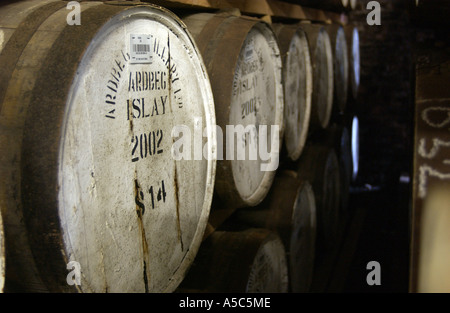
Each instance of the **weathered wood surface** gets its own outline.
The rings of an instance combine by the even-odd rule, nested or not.
[[[424,291],[448,290],[448,285],[437,283],[436,276],[448,274],[447,265],[440,270],[439,258],[443,257],[448,246],[442,238],[446,235],[448,227],[448,198],[445,194],[449,191],[450,171],[449,151],[450,143],[450,90],[449,86],[450,76],[450,62],[448,37],[444,40],[436,41],[436,44],[430,43],[425,47],[420,47],[417,52],[415,107],[414,158],[412,233],[411,270],[411,292]],[[441,248],[435,248],[438,243],[442,244]],[[427,272],[430,276],[424,279]],[[434,222],[439,224],[430,226]],[[433,268],[433,262],[437,267]]]
[[[288,291],[288,277],[285,251],[282,241],[275,232],[264,229],[251,228],[239,231],[217,231],[212,234],[202,244],[194,263],[185,279],[180,286],[179,292],[214,292],[253,293],[282,293]]]
[[[284,138],[288,155],[294,162],[298,159],[305,145],[308,136],[308,132],[311,113],[312,84],[313,80],[312,73],[311,59],[309,51],[309,44],[305,32],[297,25],[274,24],[273,26],[277,35],[283,64],[284,109]]]
[[[313,71],[313,84],[310,126],[310,131],[312,132],[318,129],[323,129],[327,127],[330,121],[333,106],[334,90],[334,76],[333,53],[329,36],[325,26],[317,24],[300,24],[301,28],[305,31],[308,39],[310,50],[311,59]]]
[[[81,265],[81,285],[75,288],[84,292],[158,292],[173,291],[182,280],[198,249],[208,220],[215,176],[215,119],[212,93],[204,65],[193,41],[178,18],[167,10],[153,6],[130,3],[118,5],[95,2],[81,3],[82,24],[78,26],[67,25],[66,1],[40,2],[36,10],[29,10],[3,47],[0,61],[3,67],[15,58],[1,104],[0,126],[1,174],[0,202],[5,221],[7,256],[7,278],[23,291],[31,288],[27,281],[42,279],[49,291],[74,291],[75,287],[68,285],[66,264],[74,260]],[[188,152],[189,159],[179,159],[176,148],[177,135],[172,132],[177,125],[184,125],[191,132],[182,139],[193,141],[195,130],[206,130],[200,145],[205,148],[205,156],[197,160],[194,153]],[[11,53],[19,47],[23,50],[19,54]],[[29,270],[35,262],[37,271]],[[8,12],[2,7],[0,12]]]

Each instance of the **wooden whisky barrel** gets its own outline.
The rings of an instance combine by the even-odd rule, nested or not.
[[[360,7],[360,3],[359,0],[349,0],[348,7],[349,9],[354,10],[358,9]]]
[[[275,24],[274,27],[278,40],[282,58],[283,70],[284,104],[284,138],[288,155],[294,162],[298,159],[302,151],[307,139],[311,109],[312,83],[312,72],[308,41],[303,30],[297,26],[281,24]]]
[[[283,92],[281,78],[281,58],[276,38],[270,27],[259,19],[222,14],[199,13],[182,17],[188,29],[193,35],[198,45],[207,68],[213,90],[218,129],[222,130],[223,138],[222,142],[218,142],[218,157],[216,183],[215,188],[220,198],[235,207],[254,206],[262,201],[270,188],[277,167],[283,123]]]
[[[335,24],[330,24],[325,26],[329,35],[332,49],[334,66],[333,68],[334,78],[334,94],[333,98],[334,100],[333,109],[337,112],[342,114],[345,110],[347,102],[348,86],[348,55],[346,38],[344,29],[341,25]]]
[[[215,175],[215,116],[212,93],[202,58],[182,22],[172,13],[159,7],[129,2],[120,3],[80,2],[81,25],[68,25],[67,1],[41,2],[31,1],[0,8],[0,14],[21,16],[24,6],[30,8],[21,20],[12,25],[6,23],[11,19],[0,18],[1,27],[13,30],[0,55],[0,64],[3,69],[0,120],[2,161],[0,167],[0,202],[5,221],[7,255],[7,281],[10,277],[21,291],[29,287],[18,273],[27,269],[30,255],[46,288],[51,291],[114,292],[167,292],[175,290],[194,258],[200,244],[209,214]],[[181,136],[187,141],[197,128],[205,127],[206,136],[203,140],[206,156],[198,160],[179,158],[176,148]],[[79,262],[81,285],[70,285],[67,279],[69,261]],[[184,136],[176,134],[178,124],[192,133]],[[29,243],[23,238],[15,242],[17,232],[20,238],[28,233]],[[14,274],[8,275],[11,266]]]
[[[429,187],[428,193],[423,201],[423,206],[421,212],[416,214],[420,216],[420,222],[414,236],[419,236],[418,240],[420,251],[417,262],[418,266],[417,271],[417,292],[422,293],[446,293],[450,292],[450,270],[448,266],[448,261],[450,257],[450,244],[448,239],[450,235],[450,193],[449,195],[450,184],[446,181],[440,181],[440,184],[432,183]]]
[[[348,74],[349,82],[348,90],[349,92],[349,96],[352,99],[356,99],[357,97],[360,81],[360,56],[359,33],[357,27],[353,25],[344,25],[344,30],[346,38],[348,50],[348,64],[349,76]]]
[[[340,132],[339,149],[337,150],[340,169],[341,197],[340,195],[341,200],[340,202],[342,211],[347,211],[348,207],[349,196],[350,190],[350,185],[352,181],[352,167],[351,144],[351,139],[350,134],[347,127],[343,126],[345,127],[341,127]]]
[[[282,241],[276,233],[265,229],[252,229],[240,231],[217,231],[210,235],[202,244],[195,260],[185,279],[180,286],[180,291],[213,292],[254,293],[283,293],[288,291],[288,278],[285,251]]]
[[[340,178],[339,163],[334,149],[326,146],[318,145],[308,145],[299,160],[298,175],[299,179],[308,181],[311,183],[316,203],[317,228],[316,243],[317,251],[327,251],[332,248],[338,239],[339,231],[339,220],[340,216],[339,211],[340,191]]]
[[[352,166],[352,181],[355,181],[357,177],[359,169],[359,147],[360,143],[359,126],[359,120],[357,116],[355,115],[352,120],[351,129],[351,144]]]
[[[315,145],[322,145],[334,149],[339,163],[340,181],[340,208],[342,211],[346,211],[348,204],[349,191],[353,176],[352,169],[352,145],[350,132],[347,125],[333,124],[326,129],[316,134],[311,140]]]
[[[261,204],[254,208],[243,209],[236,212],[236,218],[239,222],[252,227],[257,227],[269,229],[277,232],[282,240],[286,250],[289,274],[290,292],[309,292],[313,278],[315,247],[316,215],[315,198],[311,185],[306,181],[299,180],[296,172],[290,171],[283,171],[276,176],[271,190],[266,198]]]
[[[329,123],[332,111],[334,86],[333,61],[333,54],[330,39],[325,27],[323,25],[313,24],[300,24],[300,27],[306,32],[309,44],[313,73],[313,85],[311,111],[310,124],[310,132],[314,131],[318,129],[326,128]]]

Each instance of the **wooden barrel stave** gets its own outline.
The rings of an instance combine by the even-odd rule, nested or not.
[[[280,1],[285,1],[301,5],[305,7],[309,7],[319,9],[336,12],[342,12],[350,9],[351,8],[350,3],[353,1],[349,0],[325,0],[321,1],[311,0],[282,0]]]

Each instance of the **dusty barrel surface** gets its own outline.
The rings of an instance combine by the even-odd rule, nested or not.
[[[221,199],[230,203],[231,206],[253,206],[262,201],[270,187],[277,168],[283,117],[283,94],[281,78],[281,58],[276,38],[270,27],[265,23],[253,18],[233,16],[226,14],[215,14],[201,13],[182,17],[197,42],[207,68],[213,90],[218,130],[221,130],[222,136],[218,135],[218,155],[216,189]]]
[[[306,7],[310,7],[325,10],[340,12],[350,9],[350,4],[351,0],[323,0],[319,1],[313,0],[286,0],[289,2],[298,4],[302,5]]]
[[[278,40],[282,58],[283,70],[284,106],[284,138],[288,154],[291,159],[295,161],[299,158],[307,139],[311,109],[312,85],[312,70],[307,37],[303,30],[297,26],[276,24],[272,27],[274,27]]]
[[[344,30],[346,38],[348,50],[348,61],[349,65],[348,68],[349,73],[348,77],[349,87],[348,85],[349,97],[356,100],[360,83],[360,54],[359,33],[357,27],[353,25],[344,25]]]
[[[40,277],[50,291],[110,292],[164,292],[176,289],[198,250],[208,218],[213,190],[215,169],[215,119],[212,93],[204,65],[195,45],[179,19],[167,10],[155,6],[130,4],[115,5],[96,2],[81,3],[81,25],[67,25],[67,1],[56,1],[49,4],[31,2],[29,13],[16,27],[3,49],[0,58],[2,67],[15,57],[18,61],[8,68],[7,89],[2,89],[0,126],[2,131],[0,145],[2,153],[0,197],[5,220],[7,250],[16,233],[28,232],[29,242],[20,247],[13,243],[11,256],[21,259],[16,250],[30,250]],[[173,131],[176,125],[183,125],[193,133],[194,128],[204,125],[207,135],[203,140],[207,157],[197,160],[178,159],[176,144],[179,139]],[[67,279],[69,261],[79,262],[81,285],[72,287]],[[19,222],[22,212],[26,224]],[[15,266],[13,257],[7,265]],[[20,53],[10,53],[20,48]]]
[[[352,167],[352,181],[355,181],[358,175],[359,167],[359,156],[360,152],[359,151],[360,139],[359,120],[357,116],[356,115],[352,117],[351,128],[351,145]]]
[[[321,251],[326,251],[333,247],[338,239],[339,229],[339,220],[340,216],[339,211],[340,191],[340,178],[339,163],[334,149],[326,146],[318,145],[315,144],[307,146],[299,161],[298,176],[300,179],[307,180],[311,183],[316,202],[317,227],[316,246]]]
[[[341,127],[338,131],[340,135],[339,144],[339,149],[336,148],[336,152],[338,153],[338,156],[340,167],[341,197],[341,209],[345,212],[348,208],[348,204],[350,188],[350,185],[352,181],[352,165],[351,138],[350,133],[347,127]]]
[[[217,231],[210,235],[202,244],[192,267],[181,285],[182,291],[194,290],[198,292],[237,292],[256,293],[267,292],[282,293],[288,291],[288,277],[285,251],[282,241],[276,233],[265,229],[253,228],[241,231]]]
[[[309,292],[313,276],[315,248],[316,224],[316,211],[314,194],[311,186],[309,182],[299,180],[296,173],[291,171],[284,171],[276,176],[270,192],[267,197],[261,204],[254,208],[250,208],[238,211],[236,215],[239,222],[251,226],[264,228],[276,231],[282,240],[286,250],[289,273],[290,292]]]
[[[313,73],[313,85],[311,111],[310,126],[310,131],[327,127],[330,121],[333,104],[334,83],[333,54],[330,39],[325,27],[323,25],[311,24],[300,24],[300,27],[306,32],[309,44]]]
[[[333,95],[334,102],[333,107],[336,112],[344,113],[346,107],[349,81],[348,76],[349,76],[348,69],[348,55],[346,38],[344,29],[341,25],[335,24],[326,25],[326,28],[330,38],[331,47],[333,52],[333,60],[334,68],[333,66],[334,80],[334,97]]]

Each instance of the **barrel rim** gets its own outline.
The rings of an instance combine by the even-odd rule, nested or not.
[[[311,106],[312,108],[310,126],[310,130],[325,129],[329,125],[331,118],[333,108],[334,96],[334,69],[333,50],[331,44],[331,40],[325,25],[321,24],[300,24],[299,26],[306,32],[309,43],[312,67],[313,69],[313,82]],[[317,82],[318,84],[316,70],[320,67],[316,66],[318,61],[317,59],[320,49],[324,49],[323,53],[325,54],[326,60],[326,67],[327,75],[324,80],[327,82],[326,99],[322,99],[325,105],[325,109],[324,112],[319,111],[318,103],[316,103],[319,95],[315,88]],[[316,44],[320,41],[322,43],[322,47],[320,47]]]
[[[270,25],[262,21],[256,21],[256,22],[249,31],[246,36],[254,29],[256,29],[263,34],[266,39],[268,39],[268,43],[271,50],[275,68],[274,67],[275,87],[275,93],[274,97],[276,102],[274,106],[276,114],[274,122],[272,125],[279,125],[280,133],[278,137],[279,144],[275,156],[278,160],[282,142],[282,130],[284,126],[284,96],[282,82],[282,66],[279,46],[274,32]],[[244,196],[240,190],[236,188],[236,190],[242,200],[247,205],[254,206],[260,203],[265,197],[269,191],[274,179],[277,170],[266,171],[265,172],[257,188],[248,196]],[[231,165],[231,172],[235,185],[236,183],[236,176]],[[243,51],[244,47],[242,44],[239,52],[239,56]],[[230,100],[232,91],[230,90]],[[271,154],[271,162],[273,156]],[[236,67],[239,65],[236,62]],[[236,69],[232,72],[235,73]]]
[[[4,293],[3,292],[5,281],[5,270],[6,266],[5,254],[5,250],[4,227],[1,209],[0,211],[0,293]]]

